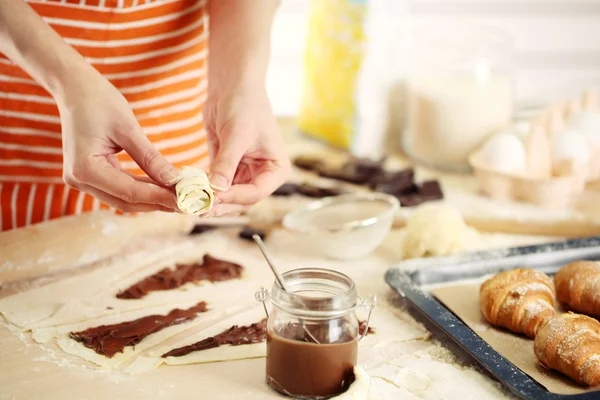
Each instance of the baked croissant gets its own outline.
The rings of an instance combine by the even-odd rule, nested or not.
[[[600,322],[584,315],[569,312],[555,317],[547,321],[538,331],[534,341],[534,352],[539,360],[546,368],[558,370],[581,384],[592,386],[600,386]]]
[[[578,312],[600,318],[600,262],[584,261],[579,261],[570,264],[560,269],[555,276],[555,283],[558,300],[566,304],[572,309]]]
[[[553,282],[545,273],[528,269],[516,269],[500,273],[483,283],[480,290],[480,308],[485,319],[494,325],[505,328],[516,333],[523,333],[529,337],[534,338],[538,328],[548,319],[555,315],[555,294]]]

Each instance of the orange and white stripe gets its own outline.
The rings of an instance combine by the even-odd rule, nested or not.
[[[207,90],[208,26],[205,0],[39,0],[28,2],[57,32],[122,92],[129,102],[144,131],[157,148],[177,167],[193,163],[207,164],[208,154],[202,116],[202,109]],[[54,99],[22,70],[0,54],[0,230],[12,229],[66,215],[110,208],[87,194],[68,188],[62,181],[62,160],[60,118]],[[133,173],[142,172],[127,154],[121,153],[118,157],[124,168]]]

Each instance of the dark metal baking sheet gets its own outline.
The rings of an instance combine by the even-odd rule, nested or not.
[[[496,379],[511,392],[522,399],[542,400],[600,400],[600,392],[591,392],[575,395],[560,395],[551,393],[498,353],[441,303],[423,289],[423,285],[471,279],[511,269],[522,267],[537,269],[552,274],[561,266],[576,260],[600,260],[600,237],[593,237],[563,241],[549,244],[519,247],[447,257],[403,261],[387,272],[385,278],[387,283],[400,294],[403,304],[409,313],[426,326],[435,337],[466,362],[478,367]]]

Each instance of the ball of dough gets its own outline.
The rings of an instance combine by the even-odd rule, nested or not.
[[[462,250],[465,248],[469,230],[462,217],[457,210],[447,205],[440,203],[429,203],[418,207],[412,215],[407,223],[403,245],[403,251],[405,258],[414,258],[428,256],[439,256],[452,254]]]
[[[596,148],[600,148],[600,112],[584,111],[576,114],[572,119],[570,124],[573,129],[579,131],[584,135],[590,146]]]
[[[522,141],[514,134],[507,132],[502,132],[491,137],[483,146],[481,152],[481,156],[484,163],[493,170],[501,172],[516,173],[524,173],[526,166],[526,152]]]

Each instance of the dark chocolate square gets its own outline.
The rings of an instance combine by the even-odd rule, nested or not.
[[[383,172],[373,177],[369,185],[371,189],[379,192],[396,195],[397,194],[406,194],[418,192],[418,188],[414,181],[414,169],[406,169],[404,170],[389,172]]]
[[[317,198],[321,198],[340,195],[343,191],[333,188],[320,187],[308,184],[302,184],[297,186],[296,190],[298,194],[303,195],[309,197]]]
[[[189,233],[189,235],[197,235],[210,231],[217,229],[217,227],[213,225],[201,224],[196,224],[193,228]]]
[[[293,160],[293,164],[298,168],[305,170],[312,171],[317,171],[324,165],[320,158],[313,156],[298,156]]]
[[[426,181],[421,184],[419,189],[419,193],[424,196],[431,197],[438,199],[443,199],[443,192],[439,181],[433,180],[429,180],[431,181]]]
[[[296,193],[297,189],[297,185],[294,183],[285,183],[272,193],[273,196],[290,196],[295,193]]]
[[[239,236],[241,239],[250,241],[254,241],[255,240],[251,237],[255,234],[259,234],[257,235],[263,240],[265,240],[267,236],[265,231],[263,230],[253,228],[249,227],[245,227],[240,231]]]

